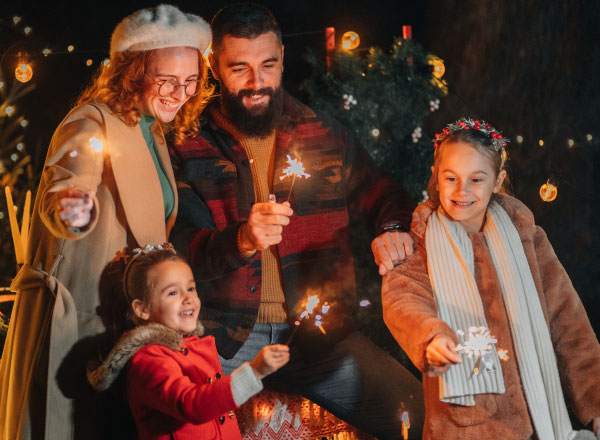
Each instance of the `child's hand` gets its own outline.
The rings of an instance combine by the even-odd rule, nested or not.
[[[440,334],[435,336],[426,349],[426,358],[428,365],[435,367],[435,375],[440,375],[446,372],[452,364],[460,363],[461,359],[456,350],[456,344],[448,335]]]
[[[286,345],[278,344],[276,345],[271,345],[263,347],[250,364],[253,369],[256,376],[259,380],[276,371],[289,361],[289,347]]]

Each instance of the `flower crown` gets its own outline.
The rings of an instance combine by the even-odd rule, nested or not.
[[[449,124],[443,129],[442,133],[436,133],[434,140],[434,147],[438,147],[445,138],[463,130],[476,130],[488,137],[491,141],[495,151],[504,151],[510,141],[509,139],[502,136],[501,132],[482,120],[475,120],[468,118],[462,118],[457,121]]]
[[[125,261],[126,265],[123,275],[122,282],[123,286],[123,290],[125,294],[127,299],[131,299],[128,291],[127,290],[127,281],[129,272],[131,267],[138,257],[144,254],[148,254],[152,252],[165,250],[170,251],[175,254],[176,252],[174,246],[170,242],[166,242],[161,244],[156,245],[152,244],[148,244],[143,248],[137,248],[133,249],[130,255],[125,257]]]

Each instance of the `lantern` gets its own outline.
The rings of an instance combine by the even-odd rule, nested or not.
[[[552,184],[548,181],[540,187],[540,196],[543,201],[547,202],[551,202],[555,200],[557,196],[557,186],[556,186]]]
[[[341,41],[341,46],[343,50],[350,51],[357,48],[360,44],[360,37],[356,32],[352,31],[348,31],[343,34]]]

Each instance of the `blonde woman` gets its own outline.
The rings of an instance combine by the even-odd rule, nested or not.
[[[91,338],[105,331],[98,313],[98,284],[103,269],[121,250],[166,241],[177,214],[177,193],[163,131],[170,129],[177,140],[197,131],[198,117],[211,93],[206,82],[206,67],[203,54],[210,42],[210,28],[202,18],[182,12],[174,6],[162,5],[156,8],[141,10],[127,17],[116,28],[111,38],[110,60],[57,129],[51,141],[35,203],[26,262],[15,278],[12,287],[18,291],[5,348],[0,365],[0,438],[11,439],[47,438],[51,439],[88,438],[107,438],[107,429],[114,421],[106,420],[111,401],[101,396],[78,398],[57,381],[57,372],[66,366],[83,364],[73,356],[73,345],[85,338]],[[84,372],[73,371],[73,383]]]

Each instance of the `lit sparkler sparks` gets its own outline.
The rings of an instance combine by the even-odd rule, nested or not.
[[[294,328],[287,341],[285,345],[289,345],[292,339],[301,323],[301,321],[309,317],[314,313],[316,308],[320,301],[318,296],[313,295],[308,297],[307,302],[305,308],[301,313],[298,318],[294,323]],[[320,314],[316,314],[314,319],[315,325],[324,335],[326,332],[322,325],[322,315],[327,314],[331,307],[328,302],[324,302],[321,307]]]
[[[281,181],[287,177],[292,176],[292,181],[288,195],[287,201],[289,201],[295,181],[296,177],[305,178],[309,178],[310,174],[306,173],[302,162],[296,159],[292,159],[291,155],[287,155],[287,159],[288,167],[283,170],[283,174],[279,177]]]
[[[468,338],[465,340],[465,333],[461,330],[457,330],[457,335],[463,338],[462,344],[458,344],[456,348],[459,353],[463,353],[469,358],[475,357],[477,358],[473,372],[473,374],[478,375],[480,371],[479,366],[483,360],[486,370],[493,370],[493,365],[490,360],[486,360],[486,356],[491,353],[494,345],[496,344],[497,340],[486,327],[480,326],[482,327],[470,327],[468,330]],[[501,350],[497,350],[500,360],[508,360],[508,355],[506,350]]]

